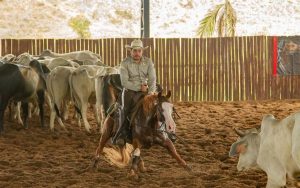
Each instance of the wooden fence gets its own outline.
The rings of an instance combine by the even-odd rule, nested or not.
[[[231,101],[252,100],[285,99],[300,98],[300,91],[298,88],[300,81],[300,76],[276,76],[272,75],[273,50],[273,37],[261,36],[251,36],[247,37],[203,38],[176,38],[172,39],[156,38],[144,39],[144,44],[151,47],[143,53],[154,61],[156,68],[158,81],[162,84],[165,89],[173,91],[173,100],[178,101]],[[113,38],[109,39],[5,39],[1,39],[0,44],[0,56],[11,53],[17,55],[26,52],[35,55],[39,55],[43,49],[49,49],[55,52],[60,53],[82,50],[89,50],[98,54],[102,57],[105,64],[112,66],[117,65],[128,55],[128,51],[124,48],[125,44],[129,44],[134,39],[124,38]]]

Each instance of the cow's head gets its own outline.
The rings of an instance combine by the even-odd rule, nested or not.
[[[232,144],[230,150],[229,155],[230,157],[238,155],[239,156],[239,160],[237,166],[238,171],[240,171],[248,169],[257,165],[257,158],[259,150],[260,144],[260,136],[257,130],[255,129],[251,129],[244,132],[235,129],[236,132],[240,137],[236,142]]]

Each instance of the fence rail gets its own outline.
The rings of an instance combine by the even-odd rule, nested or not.
[[[154,38],[144,39],[144,45],[151,47],[143,53],[154,61],[157,73],[158,80],[166,90],[173,91],[173,100],[178,101],[233,101],[254,100],[285,99],[300,98],[300,89],[298,89],[300,76],[276,76],[272,75],[273,50],[273,37],[267,36],[249,36],[245,37],[205,38]],[[89,50],[101,56],[105,64],[112,66],[117,65],[128,55],[128,51],[124,48],[125,44],[129,44],[134,39],[128,38],[111,38],[107,39],[0,39],[0,56],[11,53],[17,55],[26,52],[34,55],[38,55],[45,49],[49,49],[55,52],[60,53],[82,50]]]

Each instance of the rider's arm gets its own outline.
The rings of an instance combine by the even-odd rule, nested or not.
[[[155,70],[154,63],[151,61],[148,68],[148,84],[149,90],[148,88],[148,93],[152,93],[156,92],[156,75]]]
[[[127,62],[123,61],[120,66],[120,73],[121,83],[124,88],[132,90],[135,90],[135,87],[133,85],[129,80],[129,75],[127,66]]]

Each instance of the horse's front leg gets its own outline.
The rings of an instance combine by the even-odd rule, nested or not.
[[[187,164],[181,157],[177,152],[175,147],[172,141],[168,138],[166,138],[163,142],[162,146],[163,145],[166,149],[167,147],[167,149],[173,158],[175,158],[178,163],[186,169],[186,170],[191,171],[191,169]]]
[[[111,132],[113,131],[113,126],[114,122],[112,118],[108,117],[109,118],[106,118],[104,125],[104,129],[102,134],[101,135],[98,146],[96,150],[95,157],[93,165],[93,167],[97,167],[98,161],[99,163],[100,156],[103,152],[104,147],[107,142],[111,136]]]
[[[137,178],[138,176],[138,168],[141,162],[140,152],[140,148],[136,147],[133,148],[135,148],[132,155],[132,162],[129,174],[129,177],[133,177]]]
[[[140,160],[138,164],[138,169],[139,167],[140,172],[146,172],[147,170],[148,169],[144,166],[144,162],[141,156],[140,155]]]

